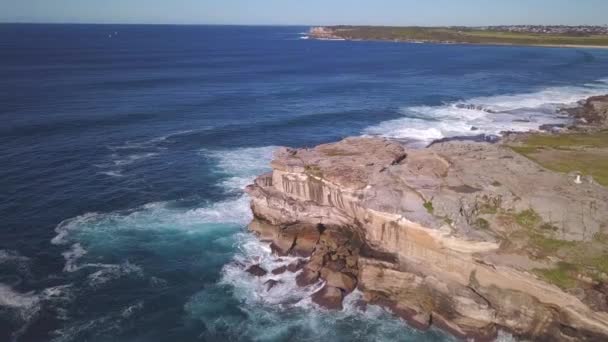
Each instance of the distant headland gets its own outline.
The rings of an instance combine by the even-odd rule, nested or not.
[[[467,44],[506,45],[527,45],[536,46],[608,48],[608,26],[553,26],[531,25],[516,25],[511,26],[457,27],[401,27],[379,26],[324,26],[311,28],[309,34],[311,39],[332,40],[372,40],[420,43]]]

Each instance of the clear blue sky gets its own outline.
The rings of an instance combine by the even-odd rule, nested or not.
[[[88,23],[159,23],[182,24],[276,24],[284,25],[349,24],[413,25],[486,25],[509,24],[566,24],[570,25],[585,24],[608,24],[608,0],[140,0],[0,0],[0,22],[65,22]]]

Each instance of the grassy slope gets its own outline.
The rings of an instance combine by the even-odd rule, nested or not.
[[[333,26],[335,34],[343,38],[350,39],[375,40],[401,40],[408,41],[412,40],[446,42],[470,43],[477,44],[504,44],[527,45],[576,45],[599,46],[608,46],[608,36],[604,35],[594,36],[568,36],[545,34],[537,34],[491,31],[483,31],[466,29],[446,28],[408,27],[383,27],[361,26]]]
[[[531,135],[518,144],[510,146],[515,151],[537,162],[547,168],[555,171],[568,173],[571,172],[580,172],[585,175],[590,175],[599,183],[608,187],[608,130],[596,133],[567,134],[551,135],[543,134]]]
[[[528,241],[529,246],[536,249],[541,255],[558,256],[561,260],[553,269],[539,269],[534,271],[546,280],[563,288],[569,288],[576,287],[581,274],[596,280],[607,281],[608,267],[608,225],[603,227],[605,231],[595,234],[590,242],[582,242],[564,241],[559,239],[559,227],[555,227],[548,223],[541,222],[540,217],[532,211],[527,211],[515,214],[510,214],[518,225],[524,228],[524,236]],[[533,134],[510,146],[513,150],[537,162],[548,169],[560,172],[570,172],[577,171],[593,176],[597,182],[608,187],[608,130],[595,133],[565,134],[552,135],[548,134]]]

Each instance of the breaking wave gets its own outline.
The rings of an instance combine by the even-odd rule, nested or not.
[[[185,306],[185,310],[192,320],[202,321],[207,329],[200,335],[208,340],[245,338],[260,341],[275,341],[288,340],[294,336],[301,340],[366,340],[372,336],[375,341],[450,341],[451,339],[438,331],[421,332],[409,328],[405,322],[397,318],[387,310],[374,305],[362,306],[362,294],[356,291],[346,297],[343,304],[344,310],[337,312],[326,310],[313,303],[310,296],[323,286],[322,282],[302,288],[297,286],[295,278],[298,273],[285,272],[276,276],[270,272],[276,268],[298,262],[302,258],[292,257],[278,257],[272,254],[269,244],[260,241],[250,234],[239,233],[236,244],[238,251],[232,262],[224,266],[221,280],[214,286],[203,290],[191,298]],[[267,275],[259,278],[251,275],[245,270],[254,263],[269,271]],[[217,315],[226,305],[238,305],[240,311],[229,314]],[[227,291],[233,294],[231,299],[223,298],[218,294]],[[270,289],[268,284],[270,280],[277,282]]]
[[[536,92],[524,94],[503,95],[475,98],[465,101],[460,101],[439,106],[424,106],[404,107],[399,110],[405,117],[384,122],[366,129],[364,134],[377,135],[400,139],[411,139],[425,143],[445,137],[478,135],[480,134],[499,135],[506,131],[520,131],[537,130],[543,124],[565,124],[571,121],[567,115],[558,113],[560,109],[574,106],[580,101],[591,96],[602,95],[608,92],[608,80],[602,79],[597,81],[577,86],[553,87]]]

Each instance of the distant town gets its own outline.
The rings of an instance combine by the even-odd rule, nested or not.
[[[406,26],[402,27],[378,26],[325,26],[311,28],[308,36],[313,39],[326,40],[373,40],[416,43],[470,44],[509,45],[524,45],[564,47],[608,48],[608,25],[598,26],[531,25],[512,25],[469,27],[458,26],[444,27],[424,27]]]
[[[589,26],[585,25],[579,26],[551,25],[548,26],[544,25],[507,25],[505,26],[492,26],[474,27],[468,29],[477,29],[481,30],[494,31],[526,33],[543,34],[566,35],[608,35],[608,25],[598,26]]]

